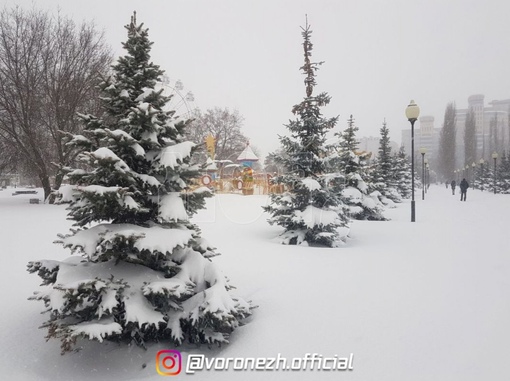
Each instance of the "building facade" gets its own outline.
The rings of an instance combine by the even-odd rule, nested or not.
[[[358,150],[361,151],[370,152],[371,154],[370,158],[373,159],[377,158],[379,150],[380,142],[380,137],[374,137],[364,137],[359,140]],[[399,147],[397,143],[390,141],[389,145],[393,153],[398,152]]]
[[[420,156],[420,149],[424,148],[426,151],[425,157],[429,163],[430,166],[433,166],[435,161],[437,161],[439,150],[439,143],[440,129],[435,127],[434,123],[435,119],[433,116],[421,116],[418,121],[418,128],[415,128],[414,141],[415,139],[415,160]],[[407,155],[410,155],[411,151],[411,129],[402,130],[402,145]]]
[[[494,100],[485,105],[485,95],[479,94],[469,96],[467,108],[456,109],[456,168],[462,168],[473,163],[478,164],[481,157],[486,161],[491,160],[491,156],[494,151],[500,153],[510,150],[510,124],[509,120],[510,106],[510,99],[502,100]],[[441,126],[434,126],[434,116],[422,116],[415,127],[415,155],[419,156],[419,150],[422,146],[428,150],[426,156],[433,167],[438,158]],[[466,120],[469,110],[473,110],[475,117],[475,128],[476,150],[475,157],[465,158],[464,140]],[[411,129],[402,130],[402,144],[407,154],[411,153]]]
[[[485,107],[484,95],[479,94],[468,97],[468,107],[464,109],[457,109],[457,120],[456,127],[457,133],[456,137],[457,143],[456,165],[460,166],[476,162],[482,158],[489,160],[493,152],[501,153],[510,149],[510,126],[509,121],[510,99],[502,100],[495,100],[490,102]],[[467,159],[464,155],[464,146],[465,126],[467,115],[470,109],[474,112],[475,118],[476,157]]]

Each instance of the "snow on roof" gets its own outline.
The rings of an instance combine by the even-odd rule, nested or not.
[[[248,144],[241,154],[238,156],[237,161],[258,161],[259,159],[255,154],[251,148],[249,144]]]

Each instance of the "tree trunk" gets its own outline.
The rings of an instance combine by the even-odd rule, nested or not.
[[[54,197],[52,197],[52,190],[49,178],[43,174],[39,174],[39,178],[41,182],[44,192],[44,200],[50,203],[50,204],[54,203]]]

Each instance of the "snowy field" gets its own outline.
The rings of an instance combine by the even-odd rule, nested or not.
[[[235,331],[228,346],[217,348],[180,347],[183,357],[183,370],[175,379],[214,380],[436,380],[510,380],[510,284],[510,196],[469,190],[467,203],[443,187],[432,186],[423,202],[419,190],[416,203],[417,223],[410,223],[410,201],[386,212],[390,222],[353,222],[350,239],[344,247],[337,249],[283,246],[274,242],[280,228],[269,226],[260,207],[268,201],[266,196],[221,195],[209,200],[208,207],[195,218],[204,235],[223,254],[213,259],[237,288],[236,292],[258,305],[249,323]],[[158,351],[173,348],[162,343],[152,345],[146,350],[109,343],[104,344],[80,342],[76,352],[61,356],[58,341],[45,342],[45,331],[37,328],[45,319],[42,302],[28,301],[28,297],[38,288],[40,278],[25,271],[27,261],[41,259],[64,259],[69,253],[52,242],[58,233],[65,233],[70,225],[63,206],[28,204],[33,195],[12,196],[12,188],[0,191],[1,278],[0,283],[2,310],[0,317],[1,350],[0,370],[1,380],[164,380],[156,371],[155,358]],[[300,370],[244,371],[224,370],[198,371],[192,376],[184,373],[189,354],[205,354],[207,359],[228,358],[304,358],[307,353],[316,353],[325,357],[348,357],[353,354],[352,371]]]

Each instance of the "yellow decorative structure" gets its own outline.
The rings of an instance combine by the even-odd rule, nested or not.
[[[215,153],[215,143],[216,139],[211,135],[209,135],[205,138],[206,148],[207,150],[211,159],[214,159]]]

